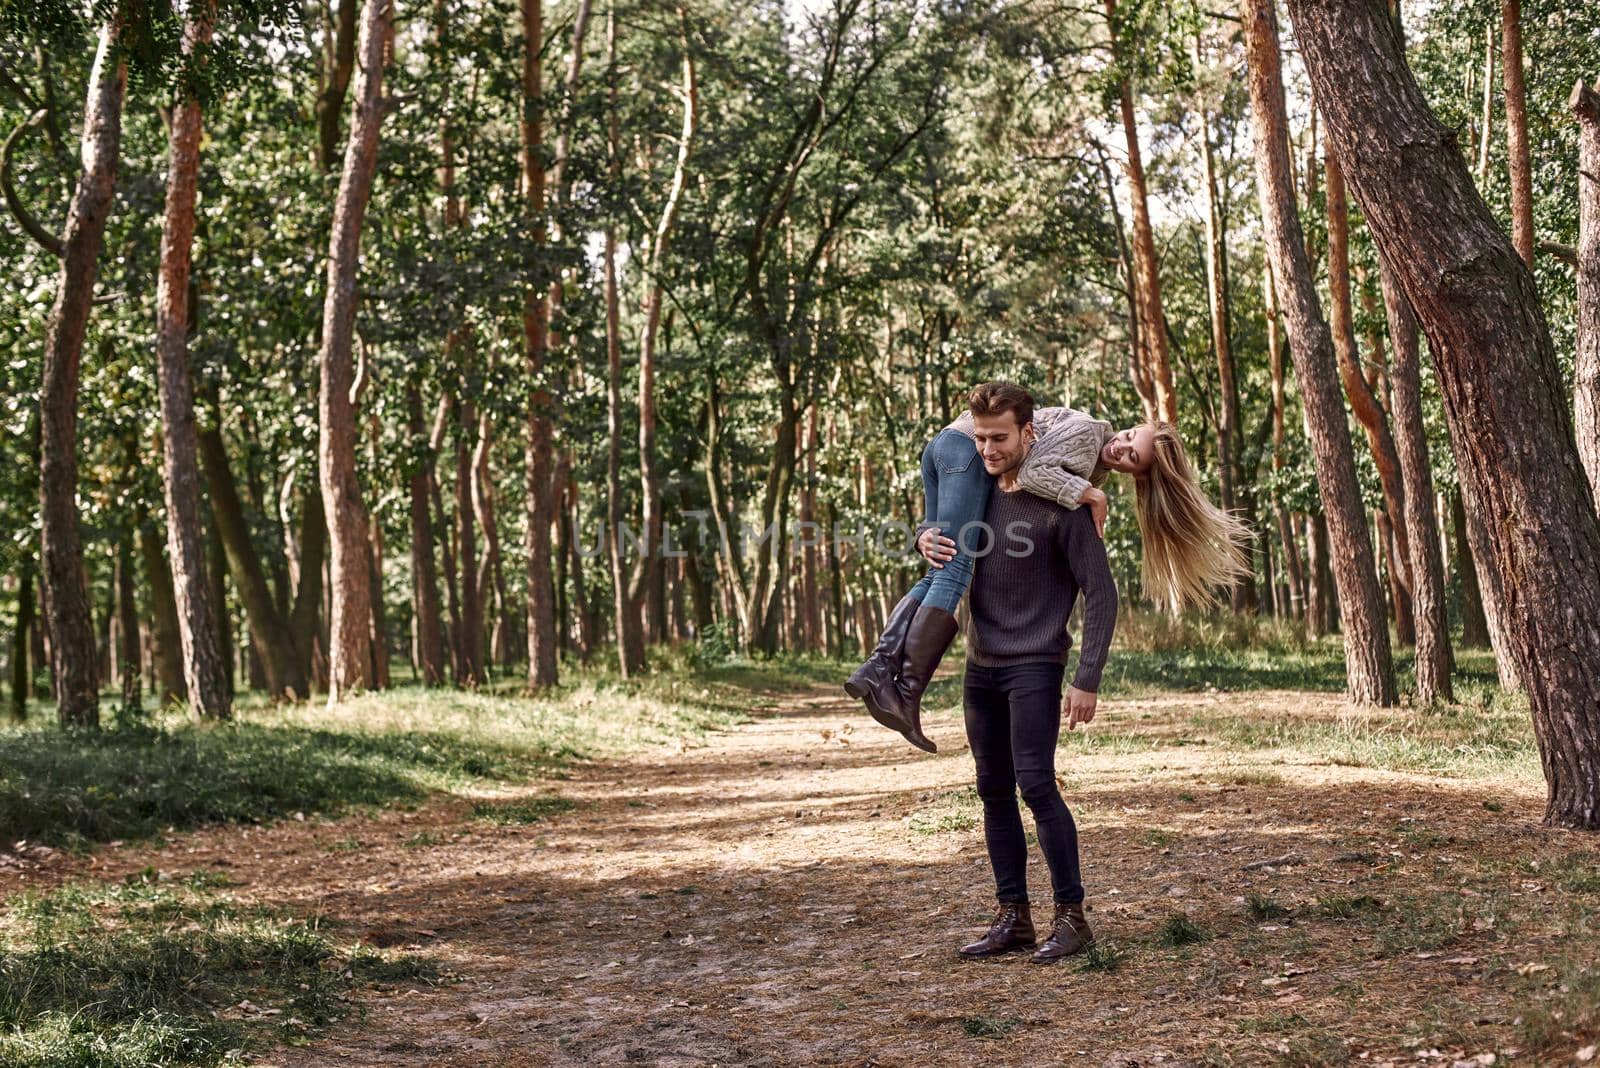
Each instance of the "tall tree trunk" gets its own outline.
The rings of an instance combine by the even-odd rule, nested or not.
[[[671,238],[687,177],[687,168],[697,124],[698,94],[695,65],[690,46],[685,9],[680,6],[677,11],[682,62],[683,117],[676,160],[666,199],[651,242],[643,274],[646,281],[645,322],[640,351],[639,380],[639,439],[644,547],[633,601],[648,609],[650,635],[659,640],[666,632],[661,600],[663,523],[656,451],[656,416],[655,393],[656,349],[665,290],[664,271],[668,258]]]
[[[225,551],[213,525],[206,530],[206,578],[209,600],[213,608],[213,625],[215,629],[215,639],[225,692],[231,701],[236,695],[236,679],[237,667],[231,615],[227,607],[227,581],[228,569]]]
[[[177,612],[170,570],[166,564],[160,535],[141,508],[138,522],[142,563],[151,592],[156,695],[159,705],[164,706],[186,698]]]
[[[303,501],[297,540],[299,548],[299,570],[294,602],[289,619],[289,629],[300,671],[305,676],[308,697],[312,689],[326,686],[325,672],[317,652],[321,630],[320,621],[323,608],[324,568],[327,556],[328,533],[320,484],[314,480]]]
[[[477,422],[476,407],[471,401],[460,401],[457,406],[458,420],[455,497],[458,534],[457,545],[460,574],[459,578],[461,622],[457,635],[458,683],[475,687],[487,681],[483,655],[484,609],[477,581],[478,568],[474,510],[471,500],[472,465],[469,438],[474,435]]]
[[[1154,391],[1147,405],[1146,417],[1171,423],[1176,421],[1176,397],[1170,359],[1169,339],[1166,332],[1158,262],[1152,224],[1149,216],[1147,186],[1142,160],[1130,78],[1125,72],[1119,82],[1119,106],[1127,147],[1127,171],[1133,227],[1133,257],[1136,293],[1140,308],[1142,355]],[[1120,63],[1122,49],[1116,44],[1116,0],[1106,0],[1105,5],[1113,36],[1113,50]]]
[[[1459,596],[1458,608],[1462,624],[1462,645],[1467,648],[1485,648],[1490,646],[1489,631],[1478,578],[1478,571],[1461,492],[1459,488],[1451,496],[1451,507],[1455,546],[1455,557]]]
[[[1266,319],[1272,406],[1273,469],[1280,473],[1287,465],[1285,446],[1285,390],[1282,348],[1279,333],[1279,313],[1270,265],[1263,273],[1264,304]],[[1289,510],[1281,499],[1274,501],[1289,602],[1289,617],[1305,623],[1306,583],[1297,546],[1296,526]]]
[[[1348,205],[1342,170],[1333,150],[1326,153],[1326,194],[1328,221],[1329,283],[1333,342],[1341,379],[1353,413],[1364,428],[1375,461],[1383,494],[1385,510],[1399,546],[1392,575],[1398,588],[1394,591],[1395,615],[1402,644],[1412,641],[1409,562],[1410,547],[1404,524],[1405,508],[1404,485],[1397,449],[1383,408],[1362,370],[1355,336],[1349,258],[1349,228]]]
[[[625,679],[641,671],[645,663],[640,621],[632,595],[622,544],[623,524],[620,474],[622,433],[620,312],[616,265],[616,242],[615,222],[607,219],[604,237],[604,290],[608,363],[608,387],[607,536],[613,582],[614,632],[618,650],[620,672]],[[614,187],[620,180],[620,137],[617,114],[615,5],[607,12],[608,152],[609,176]]]
[[[1600,93],[1578,80],[1567,102],[1579,124],[1579,236],[1577,250],[1577,337],[1574,390],[1574,421],[1578,449],[1594,496],[1600,502]]]
[[[503,668],[510,665],[509,624],[499,542],[495,494],[490,466],[493,442],[493,428],[490,408],[486,405],[478,411],[478,437],[472,456],[470,488],[472,504],[479,527],[483,531],[485,551],[475,578],[478,602],[489,615],[489,632],[488,657]]]
[[[369,523],[358,478],[356,408],[367,370],[358,379],[352,359],[361,230],[376,169],[378,141],[383,112],[382,87],[383,69],[393,28],[393,0],[364,0],[361,14],[353,111],[330,237],[323,319],[319,408],[319,474],[329,529],[332,598],[329,655],[329,703],[372,686],[372,593],[369,566]]]
[[[1506,240],[1478,193],[1451,134],[1438,123],[1404,61],[1403,47],[1393,23],[1364,0],[1289,0],[1306,66],[1383,261],[1394,274],[1428,336],[1469,506],[1483,520],[1493,570],[1503,577],[1499,608],[1512,641],[1515,665],[1527,691],[1548,789],[1545,821],[1551,825],[1600,829],[1600,521],[1573,444],[1565,387],[1531,271]]]
[[[201,464],[206,478],[212,516],[249,623],[252,645],[264,671],[267,690],[272,698],[305,699],[310,693],[303,660],[297,653],[289,625],[280,614],[255,547],[248,522],[227,455],[220,427],[209,427],[200,431],[198,441]]]
[[[413,585],[413,610],[416,621],[418,670],[424,687],[440,687],[445,681],[444,656],[433,522],[431,518],[429,484],[436,456],[430,447],[419,385],[413,381],[407,387],[407,407],[408,429],[412,445],[409,470],[411,537],[411,565]]]
[[[1482,129],[1480,133],[1477,172],[1480,183],[1487,180],[1493,121],[1493,95],[1495,44],[1494,26],[1490,22],[1485,29],[1485,51],[1481,116]]]
[[[36,626],[34,615],[34,563],[30,556],[22,562],[18,584],[18,604],[16,624],[12,639],[10,716],[14,722],[21,723],[27,719],[27,705],[30,694],[33,669],[30,653],[30,636]]]
[[[66,726],[97,728],[99,720],[94,641],[87,588],[84,583],[77,500],[77,398],[82,347],[93,298],[98,256],[113,199],[127,68],[120,58],[117,23],[113,19],[102,26],[87,95],[81,144],[83,171],[74,190],[63,237],[62,267],[55,302],[46,325],[40,410],[41,579],[60,722]]]
[[[1257,176],[1267,248],[1288,328],[1291,352],[1311,438],[1321,499],[1327,520],[1335,585],[1338,593],[1351,700],[1361,704],[1393,705],[1396,694],[1388,631],[1358,490],[1353,453],[1337,382],[1332,338],[1316,296],[1291,182],[1276,14],[1272,0],[1242,0],[1241,9],[1248,62]]]
[[[1415,674],[1418,699],[1426,703],[1453,698],[1451,675],[1453,665],[1445,600],[1440,534],[1434,506],[1434,492],[1421,401],[1420,358],[1417,322],[1405,297],[1388,271],[1379,269],[1389,328],[1394,347],[1393,380],[1394,426],[1405,490],[1405,521],[1409,536],[1415,633]]]
[[[537,689],[552,686],[558,681],[557,641],[555,627],[550,535],[553,507],[551,400],[544,381],[549,315],[546,294],[538,287],[530,287],[524,297],[524,355],[529,384],[526,457],[526,618],[529,685]],[[545,177],[543,159],[541,54],[543,41],[542,0],[521,0],[523,41],[520,158],[522,193],[530,216],[535,220],[534,241],[543,243],[546,231]]]
[[[316,109],[318,124],[318,169],[324,174],[331,173],[339,161],[338,149],[341,115],[355,60],[358,0],[338,0],[337,23],[327,27],[323,41],[323,56],[319,71],[323,82],[318,95]]]
[[[229,680],[217,642],[216,621],[220,606],[213,605],[208,583],[201,516],[197,435],[187,344],[190,327],[189,286],[202,122],[199,100],[189,95],[177,103],[172,111],[165,216],[161,245],[156,330],[168,554],[171,563],[187,689],[193,713],[202,718],[225,719],[232,715]],[[185,27],[185,53],[205,48],[211,37],[211,9],[208,3]]]
[[[444,568],[443,578],[446,595],[447,625],[444,641],[451,658],[451,669],[457,685],[467,685],[468,675],[463,669],[461,640],[463,628],[459,598],[458,573],[453,530],[444,509],[442,492],[437,474],[437,459],[430,474],[428,487]],[[430,452],[436,458],[440,455],[449,426],[449,414],[458,409],[457,403],[447,394],[441,401],[430,437]]]
[[[1502,71],[1504,80],[1508,159],[1511,193],[1513,246],[1526,265],[1532,267],[1535,245],[1532,206],[1532,188],[1526,98],[1523,63],[1521,19],[1521,0],[1502,0]]]

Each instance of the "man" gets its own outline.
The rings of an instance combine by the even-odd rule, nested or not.
[[[975,439],[986,470],[997,478],[985,511],[987,551],[979,557],[969,597],[964,705],[966,731],[976,767],[977,791],[983,803],[985,839],[997,886],[998,910],[988,933],[959,951],[966,957],[983,957],[1037,945],[1026,885],[1027,845],[1016,797],[1019,788],[1033,815],[1053,885],[1055,913],[1050,935],[1031,957],[1035,963],[1051,962],[1085,950],[1094,938],[1085,918],[1076,827],[1055,781],[1054,756],[1063,716],[1070,730],[1095,718],[1098,687],[1116,620],[1117,594],[1104,547],[1088,509],[1071,510],[1021,489],[1017,479],[1032,437],[1033,398],[1019,385],[987,382],[971,395]],[[1071,643],[1066,625],[1080,592],[1085,600],[1082,647],[1072,684],[1063,698],[1064,669]],[[930,562],[940,564],[954,556],[955,543],[936,529],[923,532],[917,547]]]

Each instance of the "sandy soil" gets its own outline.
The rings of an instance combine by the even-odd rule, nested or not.
[[[917,753],[835,692],[800,693],[783,711],[685,748],[576,767],[569,779],[528,789],[561,794],[577,807],[534,825],[500,827],[470,818],[466,802],[439,802],[416,812],[177,835],[161,848],[109,848],[88,864],[51,864],[26,876],[31,883],[156,866],[178,872],[208,866],[229,871],[239,894],[328,917],[376,945],[406,947],[437,960],[448,980],[364,991],[362,1011],[303,1048],[273,1050],[255,1063],[279,1065],[907,1065],[1459,1064],[1570,1063],[1587,1037],[1575,1031],[1536,1056],[1516,1049],[1530,981],[1516,966],[1570,953],[1572,928],[1552,907],[1571,903],[1516,869],[1516,857],[1560,858],[1595,848],[1593,838],[1541,828],[1542,783],[1516,780],[1449,779],[1319,763],[1295,752],[1226,750],[1217,745],[1063,754],[1059,770],[1079,825],[1091,922],[1126,958],[1113,972],[1032,966],[1022,954],[978,963],[957,959],[954,948],[985,929],[993,890],[973,807],[957,800],[973,771],[953,710],[931,718],[938,756]],[[1335,697],[1273,692],[1104,702],[1093,732],[1172,735],[1191,709],[1288,708],[1315,718],[1346,714]],[[1319,918],[1319,897],[1365,893],[1391,906],[1415,898],[1449,910],[1450,933],[1431,950],[1383,948],[1383,923]],[[1179,950],[1160,944],[1162,922],[1180,910],[1212,936]],[[1294,910],[1287,919],[1251,920],[1243,904],[1248,893],[1269,894]],[[1048,876],[1035,850],[1032,887],[1047,924]]]

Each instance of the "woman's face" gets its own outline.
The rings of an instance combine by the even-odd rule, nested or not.
[[[1116,432],[1104,445],[1100,453],[1100,461],[1109,469],[1141,477],[1149,470],[1154,458],[1154,428],[1146,423]]]

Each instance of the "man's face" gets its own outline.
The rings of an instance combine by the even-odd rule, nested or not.
[[[1015,412],[1008,411],[999,414],[983,415],[974,414],[974,436],[979,454],[988,473],[999,477],[1020,467],[1026,452],[1026,444],[1031,441],[1033,433],[1032,423],[1019,427]]]

